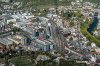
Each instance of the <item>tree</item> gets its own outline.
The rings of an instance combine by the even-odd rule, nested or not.
[[[8,66],[9,64],[8,60],[8,56],[6,54],[5,57],[5,66]]]
[[[8,24],[12,29],[12,27],[14,23],[13,22],[9,22]]]
[[[19,7],[16,5],[12,6],[16,9]]]
[[[16,27],[14,27],[13,30],[14,34],[17,32],[21,31],[21,29]]]
[[[75,26],[75,23],[71,21],[69,24],[70,28],[71,27]]]

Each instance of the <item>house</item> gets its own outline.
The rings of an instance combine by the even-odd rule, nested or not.
[[[100,54],[100,49],[98,48],[97,48],[94,50],[98,53],[96,54]]]
[[[92,62],[96,62],[96,58],[92,56],[91,55],[91,60]]]
[[[91,43],[91,47],[94,48],[96,47],[96,44],[95,43]]]
[[[0,38],[0,50],[1,52],[6,49],[7,49],[11,48],[9,46],[13,44],[13,42],[6,38]]]
[[[100,63],[100,59],[98,59],[97,58],[96,63]],[[99,65],[98,64],[98,66],[99,66]]]
[[[5,45],[1,44],[0,45],[0,53],[2,53],[2,51],[6,48]]]
[[[38,55],[36,59],[38,61],[45,61],[50,59],[48,56],[44,55]]]

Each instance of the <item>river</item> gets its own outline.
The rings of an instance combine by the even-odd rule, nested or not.
[[[98,13],[96,11],[94,14],[94,18],[92,24],[91,23],[88,29],[87,29],[89,33],[92,33],[96,27],[98,23]]]

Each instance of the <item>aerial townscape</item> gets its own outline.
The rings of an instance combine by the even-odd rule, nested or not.
[[[100,0],[0,0],[0,66],[100,66]]]

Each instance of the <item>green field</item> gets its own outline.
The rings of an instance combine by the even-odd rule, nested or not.
[[[32,9],[37,8],[48,8],[49,6],[49,8],[53,6],[53,7],[56,6],[62,5],[63,6],[70,5],[72,1],[75,1],[73,0],[60,0],[62,1],[58,0],[15,0],[18,1],[22,2],[23,7],[21,8],[34,8]]]
[[[97,46],[100,47],[100,40],[95,37],[87,31],[88,26],[90,25],[91,21],[86,20],[86,22],[81,24],[81,31],[84,36],[90,41],[88,45],[89,45],[93,42],[96,43]]]
[[[32,62],[30,57],[26,56],[22,56],[24,57],[18,57],[12,58],[11,62],[14,64],[16,65],[14,66],[33,66],[34,63]]]

